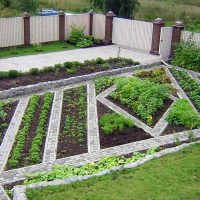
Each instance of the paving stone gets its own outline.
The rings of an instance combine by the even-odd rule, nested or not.
[[[0,200],[10,200],[10,199],[6,192],[2,186],[0,186]]]

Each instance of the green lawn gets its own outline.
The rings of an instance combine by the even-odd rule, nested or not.
[[[27,195],[29,200],[200,200],[200,144],[196,144],[181,151],[149,162],[137,168],[120,172],[113,173],[104,177],[94,178],[86,181],[68,185],[43,188],[35,190],[28,190]]]
[[[32,45],[27,47],[24,46],[12,47],[5,49],[1,50],[0,53],[0,58],[16,57],[17,56],[31,55],[43,53],[54,52],[58,51],[62,51],[75,49],[77,48],[67,43],[61,42],[62,41],[57,41],[55,42],[47,43],[43,44],[39,47],[33,46]]]

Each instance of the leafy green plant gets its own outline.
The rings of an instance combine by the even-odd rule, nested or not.
[[[43,143],[45,135],[46,135],[46,127],[48,119],[48,116],[50,112],[53,99],[53,96],[55,96],[51,93],[46,93],[44,96],[44,104],[43,104],[41,112],[39,118],[39,122],[37,126],[36,133],[31,145],[31,148],[29,152],[28,160],[31,164],[35,164],[41,162],[41,147]]]
[[[194,133],[191,129],[188,133],[188,136],[189,142],[195,142],[196,140],[196,138]]]
[[[11,78],[15,78],[19,77],[20,73],[19,71],[15,70],[9,70],[8,73],[8,77]]]
[[[30,76],[31,75],[35,75],[34,76],[39,74],[39,69],[37,68],[31,68],[29,71]]]
[[[93,42],[90,40],[88,40],[84,38],[76,44],[76,47],[81,48],[89,47],[93,45]]]
[[[110,95],[112,98],[118,100],[123,104],[129,107],[130,108],[138,115],[150,125],[152,125],[153,121],[153,116],[156,112],[159,109],[164,106],[164,101],[168,99],[170,94],[172,90],[171,86],[167,84],[157,84],[148,80],[143,80],[133,77],[129,78],[125,77],[118,77],[120,78],[116,78],[115,83],[117,87],[117,90]]]
[[[32,47],[35,47],[35,51],[38,52],[43,52],[42,45],[41,43],[36,43],[32,45],[34,46]]]
[[[171,110],[170,111],[166,119],[170,125],[171,124],[172,124],[180,126],[184,126],[190,129],[196,128],[200,127],[200,115],[197,113],[186,99],[179,99],[181,100],[177,100],[175,104]]]
[[[121,131],[126,127],[130,127],[128,128],[134,127],[134,122],[132,120],[119,115],[120,114],[113,113],[111,114],[110,113],[103,115],[100,119],[100,124],[101,128],[105,134],[109,135],[114,133],[116,131]]]
[[[193,70],[200,71],[200,46],[199,44],[192,41],[192,34],[191,37],[186,42],[182,42],[176,46],[175,57],[172,62],[174,65],[179,66],[184,68]]]

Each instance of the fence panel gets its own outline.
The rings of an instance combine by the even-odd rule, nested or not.
[[[172,27],[162,27],[161,32],[160,40],[159,53],[162,58],[165,59],[169,58],[171,51],[172,35]]]
[[[186,41],[191,38],[191,40],[195,42],[200,43],[200,33],[195,33],[187,31],[182,31],[181,34],[181,39],[184,41]]]
[[[35,16],[30,18],[30,36],[31,44],[35,43],[39,43],[46,42],[55,41],[59,40],[59,16]]]
[[[118,18],[114,18],[113,27],[113,43],[123,46],[129,47],[137,49],[146,51],[150,51],[151,50],[151,46],[153,30],[153,23],[139,21],[135,20],[131,20]]]
[[[105,15],[101,14],[94,14],[93,19],[93,37],[103,39],[105,38],[105,25],[106,19]]]
[[[90,22],[89,14],[77,14],[75,15],[66,15],[65,18],[65,38],[68,39],[69,39],[71,31],[71,27],[74,25],[78,27],[85,27],[85,34],[87,35],[89,34],[89,30]]]
[[[17,17],[15,18],[1,18],[0,21],[0,47],[7,47],[11,46],[22,45],[24,42],[24,29],[23,18],[21,17]]]

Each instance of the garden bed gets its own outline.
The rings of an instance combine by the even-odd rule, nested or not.
[[[24,73],[16,71],[17,70],[11,70],[8,72],[0,72],[0,90],[6,90],[12,88],[34,84],[39,83],[50,81],[53,81],[62,79],[66,79],[71,77],[85,75],[93,73],[107,70],[120,68],[132,66],[140,63],[136,62],[135,62],[129,59],[121,58],[111,58],[107,60],[104,60],[100,58],[97,58],[99,59],[88,61],[83,62],[85,63],[75,62],[66,62],[63,64],[57,64],[54,66],[44,67],[44,68],[40,70],[36,68],[32,68],[29,72],[24,72]]]
[[[112,147],[129,143],[133,142],[148,139],[152,137],[147,133],[141,129],[137,127],[128,128],[128,127],[125,128],[121,131],[115,131],[111,134],[108,135],[104,133],[104,132],[101,128],[101,126],[99,126],[100,142],[101,148],[105,148]],[[97,104],[98,110],[98,114],[99,120],[104,115],[110,113],[114,113],[109,108],[99,102]]]
[[[17,106],[18,102],[19,101],[10,101],[6,102],[0,101],[0,146],[6,133],[8,127],[11,121]]]
[[[43,160],[42,159],[47,129],[50,117],[52,103],[53,101],[53,93],[47,93],[42,96],[37,95],[33,95],[30,99],[28,106],[25,112],[18,132],[16,136],[15,141],[7,165],[7,169],[11,169],[23,167],[39,163]]]
[[[87,91],[86,86],[81,86],[79,87],[64,91],[63,103],[61,119],[60,128],[60,132],[58,141],[57,154],[57,158],[62,158],[66,157],[80,154],[87,153]]]

